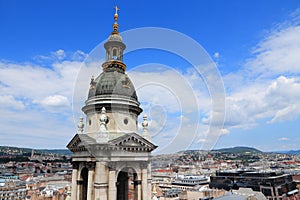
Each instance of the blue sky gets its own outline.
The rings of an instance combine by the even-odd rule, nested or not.
[[[244,145],[256,147],[265,151],[292,149],[300,149],[299,143],[300,105],[298,101],[300,97],[300,36],[300,2],[295,0],[236,1],[232,0],[204,1],[145,1],[39,1],[35,0],[19,1],[0,1],[0,100],[1,106],[0,145],[11,145],[42,148],[64,148],[76,131],[73,121],[72,105],[73,89],[81,63],[98,44],[106,40],[112,29],[114,6],[116,2],[120,8],[119,16],[120,32],[142,27],[159,27],[171,29],[191,37],[203,47],[215,62],[222,77],[226,94],[226,116],[224,128],[215,148]],[[158,133],[154,141],[161,137],[169,138],[175,132],[171,128],[178,117],[185,123],[194,126],[191,121],[194,116],[168,110],[167,103],[159,105],[154,103],[153,94],[140,90],[139,95],[146,113],[151,115],[150,119],[154,128],[149,130]],[[189,75],[189,63],[162,51],[146,50],[141,52],[130,52],[125,59],[129,71],[139,65],[150,63],[158,63],[169,66],[182,74],[185,81]],[[208,91],[198,94],[201,113],[198,123],[202,128],[210,117],[210,101]],[[189,148],[201,148],[201,143],[206,139],[197,136]],[[160,124],[159,114],[164,109],[169,121],[164,124]],[[175,75],[167,68],[164,76],[176,79]],[[190,82],[194,90],[205,87],[202,81],[199,85]],[[138,73],[134,70],[131,75],[134,82],[139,82]],[[163,74],[157,69],[150,72],[158,77]],[[160,130],[159,126],[168,127],[162,131],[169,132],[168,137]],[[148,105],[156,105],[150,109]]]

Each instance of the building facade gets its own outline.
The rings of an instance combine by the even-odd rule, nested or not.
[[[22,200],[26,199],[26,196],[27,192],[25,183],[17,179],[12,178],[10,179],[0,179],[0,200]]]
[[[296,187],[296,183],[293,180],[291,175],[280,173],[282,172],[274,172],[272,171],[268,172],[246,171],[242,170],[240,171],[218,171],[215,175],[210,177],[210,182],[209,186],[212,188],[224,189],[227,190],[243,188],[250,188],[254,191],[262,192],[268,199],[277,200],[289,199],[289,196],[298,197],[298,191]]]
[[[134,86],[130,79],[126,73],[126,66],[123,60],[123,53],[126,47],[118,30],[118,9],[116,6],[116,12],[114,16],[113,30],[104,46],[106,50],[106,60],[102,65],[103,72],[96,78],[92,77],[88,94],[88,98],[85,103],[82,110],[86,115],[86,124],[83,123],[82,117],[78,125],[78,132],[69,143],[66,147],[73,152],[72,159],[73,170],[72,175],[72,181],[71,200],[146,200],[151,199],[151,169],[150,160],[151,152],[158,147],[151,143],[147,130],[148,124],[146,115],[142,124],[143,132],[141,135],[137,133],[138,127],[138,117],[142,111]]]

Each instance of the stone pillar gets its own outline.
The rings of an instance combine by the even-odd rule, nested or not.
[[[80,192],[82,188],[81,183],[80,185],[81,181],[80,183],[81,179],[81,171],[78,171],[77,176],[77,181],[76,179],[77,185],[76,191],[77,190],[76,192],[77,200],[80,200]],[[79,167],[80,169],[80,166]]]
[[[138,174],[138,187],[137,185],[138,189],[138,199],[136,200],[142,200],[142,189],[141,184],[142,180],[141,182],[142,178],[142,170],[140,170]]]
[[[148,180],[147,167],[147,163],[143,162],[141,163],[142,177],[142,200],[146,200],[148,199],[150,194],[149,195],[148,188],[148,182],[147,178]]]
[[[148,179],[147,177],[148,188],[148,192],[150,195],[148,196],[148,200],[150,200],[152,196],[152,182],[151,167],[151,163],[148,163],[147,170]]]
[[[114,162],[110,162],[109,165],[109,177],[108,188],[108,192],[109,200],[116,200],[117,196],[116,183],[116,164]]]
[[[95,191],[94,196],[96,197],[93,199],[98,200],[107,200],[108,198],[108,176],[107,163],[105,162],[96,162],[95,173],[95,178],[94,187]]]
[[[93,192],[94,194],[93,190],[94,176],[95,168],[95,164],[90,162],[91,163],[87,163],[88,173],[88,179],[87,194],[87,200],[93,200]]]
[[[72,177],[71,196],[71,200],[77,200],[77,185],[78,171],[78,167],[79,167],[77,162],[73,162],[72,165],[73,166]]]

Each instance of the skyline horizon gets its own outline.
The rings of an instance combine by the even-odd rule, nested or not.
[[[300,147],[299,149],[281,150],[265,151],[263,151],[255,147],[251,146],[233,146],[231,147],[225,147],[214,149],[209,150],[201,149],[189,149],[181,150],[177,152],[169,153],[162,153],[158,154],[154,153],[153,155],[155,156],[158,155],[162,155],[167,154],[165,155],[171,154],[175,154],[179,152],[186,151],[216,151],[226,149],[243,148],[248,148],[257,150],[262,152],[263,153],[273,153],[284,154],[286,153],[291,154],[291,152],[296,151],[300,151]],[[0,145],[0,147],[5,147],[16,148],[23,149],[21,148],[27,149],[36,150],[40,151],[43,150],[51,150],[49,151],[56,150],[68,150],[67,147],[63,148],[36,148],[32,147],[14,146]],[[300,153],[296,153],[295,155],[296,155],[300,154]]]

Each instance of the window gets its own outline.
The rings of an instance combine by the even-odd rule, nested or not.
[[[113,54],[112,59],[115,60],[117,59],[117,49],[113,49]]]

